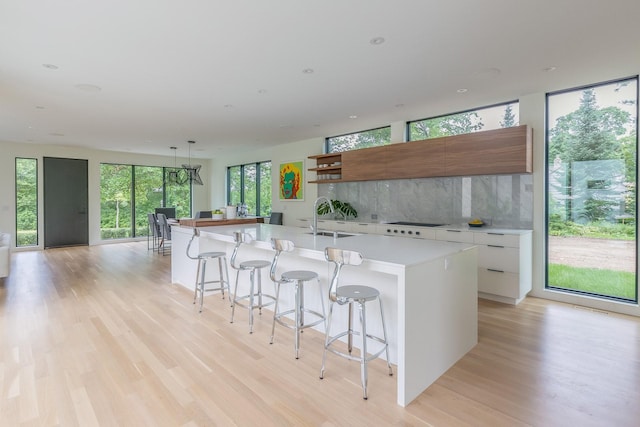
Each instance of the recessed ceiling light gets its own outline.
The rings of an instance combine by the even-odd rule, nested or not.
[[[351,119],[355,119],[359,116],[355,115],[350,115],[349,118]]]
[[[465,88],[460,88],[459,90],[458,88],[456,92],[459,93],[465,93],[469,90]]]
[[[554,66],[550,66],[550,67],[543,68],[543,71],[547,72],[551,72],[556,70],[558,68]]]
[[[369,42],[373,45],[380,45],[384,43],[385,41],[386,40],[382,37],[374,37],[376,38],[372,38]]]
[[[74,87],[79,90],[87,92],[99,92],[103,89],[102,88],[96,85],[90,84],[76,84]]]
[[[307,68],[302,70],[302,73],[307,74],[312,74],[314,73],[314,69],[311,68]]]
[[[49,69],[53,70],[57,70],[59,67],[53,64],[42,64],[43,67]]]

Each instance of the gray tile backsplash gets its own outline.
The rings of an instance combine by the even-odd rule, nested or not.
[[[318,194],[327,197],[351,203],[358,212],[358,219],[365,221],[372,221],[372,215],[377,215],[377,220],[382,222],[395,221],[428,222],[453,224],[466,222],[472,218],[480,217],[488,224],[499,227],[522,229],[532,229],[533,211],[532,174],[496,175],[465,177],[428,178],[420,179],[354,182],[323,184],[319,184]]]

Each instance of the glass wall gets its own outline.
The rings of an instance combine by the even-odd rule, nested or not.
[[[555,93],[547,94],[547,129],[546,200],[547,288],[619,300],[638,302],[636,224],[638,84],[635,78]]]
[[[38,204],[37,200],[38,190],[37,159],[29,158],[16,158],[15,163],[16,205],[16,247],[34,246],[38,246]]]
[[[191,186],[189,182],[183,184],[169,183],[166,178],[172,168],[115,164],[101,164],[101,239],[129,238],[133,237],[146,236],[149,230],[147,213],[154,212],[156,207],[176,207],[176,217],[191,217]]]

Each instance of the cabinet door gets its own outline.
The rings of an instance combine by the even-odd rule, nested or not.
[[[481,175],[519,173],[532,173],[531,132],[527,125],[515,127],[446,137],[445,148],[445,172],[447,176]]]
[[[455,242],[468,243],[473,243],[473,233],[468,231],[453,229],[437,229],[436,232],[436,239],[438,240]]]
[[[383,179],[387,179],[385,153],[387,150],[387,146],[374,147],[342,152],[342,180],[351,181],[378,180]]]
[[[387,173],[390,178],[397,179],[404,179],[443,176],[445,171],[445,165],[444,161],[445,153],[445,145],[444,140],[428,140],[394,144],[391,145],[385,160],[386,161]]]

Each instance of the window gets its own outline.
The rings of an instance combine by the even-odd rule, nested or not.
[[[38,209],[37,196],[38,192],[37,159],[27,158],[16,158],[15,163],[16,205],[16,247],[34,246],[38,246]]]
[[[168,182],[167,177],[172,168],[115,164],[101,164],[101,239],[127,238],[144,236],[148,235],[148,222],[147,213],[154,212],[156,207],[176,207],[176,217],[191,217],[191,185],[187,183],[182,185]]]
[[[326,138],[326,153],[336,152],[340,152],[376,146],[386,145],[391,143],[391,130],[390,126],[380,128],[333,137]]]
[[[269,216],[271,212],[271,200],[272,196],[271,185],[271,161],[232,166],[227,168],[227,204],[234,206],[238,204],[246,204],[249,215],[265,216]]]
[[[408,122],[408,140],[411,141],[476,132],[479,131],[496,129],[517,126],[519,123],[519,103],[516,101],[508,103],[466,111],[458,113],[440,116],[432,118]]]
[[[547,94],[546,231],[546,288],[609,299],[638,302],[637,269],[636,224],[638,80],[634,78],[555,93]]]

